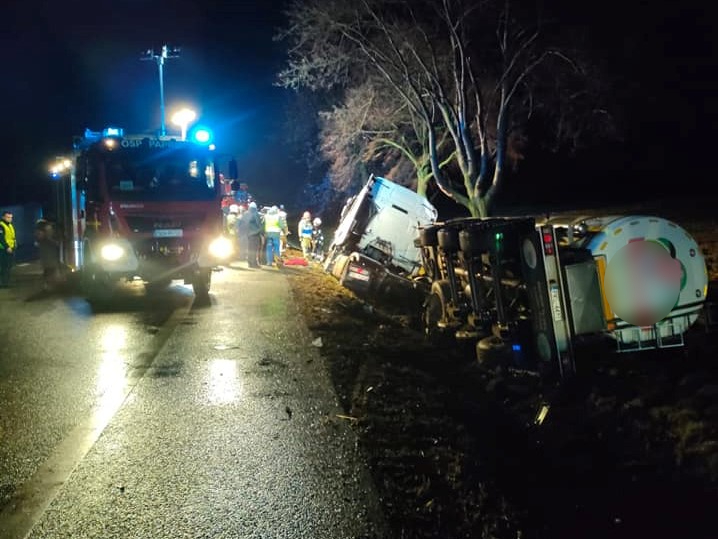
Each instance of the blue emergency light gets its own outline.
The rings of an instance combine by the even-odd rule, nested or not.
[[[123,130],[122,128],[112,127],[108,127],[103,130],[102,135],[104,137],[122,137],[123,135]]]
[[[190,140],[198,144],[205,145],[210,145],[213,139],[213,134],[211,130],[203,126],[195,126],[191,131],[189,135]]]

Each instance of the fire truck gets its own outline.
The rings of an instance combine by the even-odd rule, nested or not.
[[[149,290],[165,286],[177,278],[191,284],[197,296],[207,296],[210,290],[212,269],[231,256],[232,244],[223,234],[221,205],[222,187],[216,170],[211,131],[197,127],[185,140],[167,136],[125,134],[122,128],[109,127],[99,131],[88,130],[74,140],[70,173],[59,180],[58,220],[63,233],[61,255],[64,263],[78,275],[84,295],[90,302],[108,299],[117,284],[123,281],[141,279]]]

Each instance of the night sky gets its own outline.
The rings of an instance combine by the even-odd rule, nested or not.
[[[156,61],[140,61],[142,51],[152,47],[157,52],[164,43],[181,47],[180,57],[168,59],[164,67],[164,83],[167,133],[180,132],[169,120],[174,109],[186,104],[198,112],[202,121],[214,128],[219,152],[231,154],[252,171],[246,170],[257,183],[261,163],[273,146],[281,127],[285,91],[271,85],[282,58],[278,45],[271,40],[275,27],[282,21],[278,3],[233,2],[173,0],[73,0],[69,2],[14,1],[3,8],[7,33],[3,32],[0,56],[6,74],[1,89],[6,121],[13,127],[3,134],[2,153],[8,178],[5,197],[25,198],[35,184],[47,181],[48,160],[69,150],[73,136],[112,125],[122,126],[126,132],[156,132],[160,125],[159,75]]]
[[[73,0],[69,2],[6,0],[0,12],[5,27],[0,35],[0,53],[4,74],[0,87],[6,128],[2,136],[3,179],[0,204],[33,199],[47,180],[48,160],[69,150],[72,136],[113,124],[130,131],[146,131],[159,128],[159,82],[156,62],[139,60],[143,50],[167,44],[182,47],[180,58],[168,60],[164,70],[167,132],[177,129],[168,120],[174,108],[185,103],[199,111],[203,121],[215,127],[219,152],[235,155],[249,184],[278,190],[284,180],[296,183],[280,145],[288,92],[272,85],[283,60],[282,45],[271,40],[282,19],[280,2],[160,0]],[[584,29],[605,63],[613,68],[618,84],[615,96],[626,118],[626,142],[610,153],[590,153],[569,164],[539,158],[525,168],[525,192],[538,199],[576,198],[576,190],[594,191],[599,183],[615,187],[615,197],[657,196],[686,191],[699,184],[711,186],[715,175],[713,162],[714,128],[718,119],[717,20],[713,3],[690,0],[664,5],[642,0],[572,2],[559,0],[548,4],[568,23]]]

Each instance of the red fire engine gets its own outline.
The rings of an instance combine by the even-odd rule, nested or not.
[[[86,131],[83,137],[75,137],[71,173],[60,181],[64,200],[58,210],[58,218],[65,232],[62,251],[63,261],[79,274],[84,293],[89,301],[107,299],[115,284],[123,280],[141,278],[148,287],[164,286],[176,278],[192,285],[196,296],[206,296],[210,290],[212,268],[230,257],[232,244],[223,236],[221,205],[222,189],[216,169],[211,133],[200,129],[190,134],[189,140],[179,140],[173,137],[146,135],[126,135],[120,128],[107,128],[100,132]]]

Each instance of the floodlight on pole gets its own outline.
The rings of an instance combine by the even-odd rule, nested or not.
[[[166,136],[165,115],[164,95],[163,76],[163,68],[166,59],[179,57],[180,47],[168,47],[167,45],[163,45],[159,53],[157,53],[152,49],[146,50],[140,60],[155,60],[157,64],[159,77],[160,89],[160,113],[161,119],[160,136]]]
[[[187,129],[188,125],[196,119],[196,114],[193,110],[186,108],[182,108],[173,114],[172,119],[171,118],[173,124],[179,126],[181,129],[181,138],[183,141],[186,140],[187,133]]]

